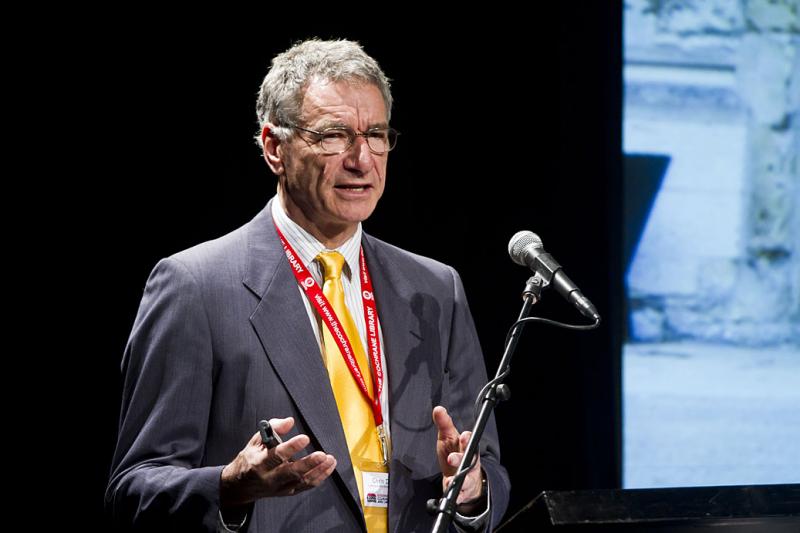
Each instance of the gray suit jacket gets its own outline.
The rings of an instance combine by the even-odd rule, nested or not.
[[[322,450],[337,457],[336,472],[318,487],[294,496],[257,500],[248,522],[248,531],[365,532],[355,479],[330,384],[311,325],[272,222],[269,205],[249,223],[220,239],[204,243],[159,262],[148,280],[123,360],[123,397],[118,441],[105,501],[117,528],[147,531],[211,531],[216,528],[221,470],[245,445],[263,418],[294,416],[296,424],[289,436],[304,432],[312,439],[307,451]],[[437,403],[447,407],[460,431],[472,427],[472,406],[475,395],[486,379],[485,366],[460,279],[452,267],[409,253],[365,234],[362,242],[373,280],[387,358],[391,432],[389,527],[392,532],[429,531],[433,520],[425,511],[425,500],[441,496],[441,478],[435,453],[436,431],[430,411]],[[508,505],[509,479],[501,464],[495,422],[490,420],[482,446],[482,464],[488,476],[492,499],[492,523],[496,525]]]

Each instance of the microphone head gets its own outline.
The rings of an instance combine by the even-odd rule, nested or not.
[[[526,254],[526,250],[530,248],[539,249],[543,248],[542,241],[538,235],[530,231],[520,231],[513,235],[508,244],[508,252],[513,262],[522,266],[528,266],[525,260]]]

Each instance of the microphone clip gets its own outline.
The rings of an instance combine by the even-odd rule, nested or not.
[[[528,279],[522,294],[523,300],[532,299],[531,304],[534,304],[541,300],[541,294],[550,284],[549,280],[542,276],[537,271],[533,276]]]

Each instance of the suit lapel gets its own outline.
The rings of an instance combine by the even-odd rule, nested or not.
[[[273,225],[270,202],[265,210],[253,220],[248,236],[248,262],[244,284],[262,298],[250,319],[269,360],[300,412],[310,432],[325,452],[337,458],[336,471],[347,488],[354,505],[358,506],[359,498],[348,449],[326,370],[322,361],[320,349],[312,328],[299,290]]]

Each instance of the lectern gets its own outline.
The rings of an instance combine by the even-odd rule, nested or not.
[[[560,491],[544,491],[498,529],[499,533],[529,532],[558,532],[605,533],[616,532],[697,533],[800,533],[800,484],[768,485],[612,490]]]

